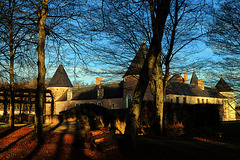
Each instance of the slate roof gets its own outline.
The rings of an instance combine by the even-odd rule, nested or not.
[[[167,87],[166,94],[186,95],[191,96],[208,97],[222,98],[225,97],[221,95],[215,87],[206,87],[206,85],[204,90],[201,89],[196,85],[189,84],[176,82],[168,82]]]
[[[84,86],[80,88],[73,89],[73,96],[72,100],[86,100],[97,99],[97,86],[95,85],[92,85],[88,86]],[[123,83],[121,80],[121,82],[103,83],[102,85],[104,89],[104,95],[102,99],[117,98],[122,98],[123,96]]]
[[[73,87],[65,70],[63,66],[61,65],[63,64],[60,64],[54,75],[48,85],[48,87]]]
[[[234,92],[232,88],[225,82],[223,78],[221,78],[215,87],[216,87],[219,92]]]
[[[196,74],[195,71],[194,71],[192,75],[192,77],[190,83],[191,84],[199,85],[198,84],[198,79]]]
[[[136,55],[132,61],[132,62],[128,68],[128,69],[124,76],[131,75],[139,75],[141,71],[142,67],[144,63],[144,61],[146,57],[148,52],[148,48],[145,42],[143,42],[140,47],[137,53],[136,54]]]

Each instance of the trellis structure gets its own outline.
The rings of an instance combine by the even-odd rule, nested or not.
[[[20,111],[21,109],[23,104],[28,105],[29,107],[29,112],[30,114],[33,104],[35,107],[36,101],[36,99],[37,89],[15,89],[14,92],[15,101],[14,102],[15,104],[19,104],[20,106]],[[4,111],[7,112],[7,107],[10,102],[10,90],[7,88],[0,88],[0,103],[3,103],[4,107]],[[45,103],[51,103],[51,112],[53,115],[54,105],[54,100],[53,95],[51,91],[52,90],[46,90],[45,93]],[[46,106],[43,113],[45,114],[46,110]]]

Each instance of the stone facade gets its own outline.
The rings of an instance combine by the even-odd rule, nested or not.
[[[83,87],[74,88],[71,83],[62,65],[60,65],[53,77],[48,88],[48,89],[52,90],[54,97],[54,109],[51,109],[50,103],[46,105],[46,115],[49,115],[53,112],[54,115],[58,115],[62,111],[72,108],[78,105],[85,104],[95,104],[103,106],[109,109],[123,109],[128,108],[132,101],[132,97],[138,80],[140,71],[142,67],[147,51],[147,47],[145,43],[143,43],[140,48],[123,78],[123,81],[107,83],[102,83],[102,78],[97,76],[96,81],[96,85],[82,86]],[[216,104],[221,104],[223,110],[222,121],[236,120],[235,111],[235,101],[234,92],[227,84],[222,78],[215,87],[204,86],[204,80],[199,80],[194,70],[190,83],[188,83],[188,77],[187,73],[184,73],[184,78],[178,73],[173,75],[171,78],[169,77],[167,88],[165,101],[171,103],[201,104],[203,103]],[[149,83],[143,101],[154,101],[153,96],[151,92],[151,88]]]

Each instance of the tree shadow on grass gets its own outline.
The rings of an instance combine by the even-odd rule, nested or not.
[[[62,133],[60,133],[60,137],[56,145],[57,145],[57,147],[53,157],[55,157],[52,159],[56,159],[56,160],[61,158],[62,151],[64,146],[63,141],[64,136],[67,132],[69,129],[69,122],[65,122],[66,126],[67,126],[65,130],[64,129]],[[59,123],[59,124],[49,130],[49,131],[53,131],[61,125],[61,123]]]
[[[46,134],[50,134],[51,131],[53,131],[60,126],[61,126],[61,123],[58,123],[58,124],[49,130],[44,133],[44,141],[40,143],[38,143],[36,147],[35,147],[33,151],[31,151],[31,153],[27,155],[24,159],[29,160],[33,158],[41,149],[45,143],[46,142],[46,138],[48,138],[48,135]],[[58,151],[60,149],[57,149],[59,155],[60,152],[62,151]],[[49,126],[44,126],[43,128],[50,126],[48,125]],[[57,157],[53,159],[58,159],[58,157]],[[68,129],[67,127],[66,132]],[[61,137],[60,140],[61,142]],[[61,145],[60,143],[59,145]]]
[[[58,123],[57,125],[50,129],[49,128],[49,132],[50,132],[54,131],[62,125],[62,123]],[[68,129],[68,128],[69,127],[67,123],[67,129],[66,129],[62,132],[66,133]]]
[[[28,160],[30,160],[39,152],[42,147],[44,143],[38,143],[34,150],[23,159]]]
[[[34,131],[30,131],[30,132],[19,138],[15,141],[10,144],[6,147],[0,151],[0,153],[2,153],[8,150],[13,147],[16,143],[23,139],[32,133]],[[17,129],[15,130],[17,130],[21,128],[23,127],[21,127]],[[11,131],[11,133],[12,133],[12,132]],[[9,134],[10,134],[10,133],[9,132]]]
[[[58,124],[49,130],[45,132],[44,133],[44,141],[37,144],[37,146],[33,149],[35,150],[31,151],[31,153],[27,155],[24,159],[27,160],[29,160],[33,158],[41,149],[45,143],[46,142],[47,134],[48,134],[52,131],[53,131],[60,126],[61,126],[61,123],[58,123]],[[50,126],[51,125],[46,125],[48,126],[44,126],[43,128]]]
[[[14,132],[15,131],[16,131],[22,128],[23,127],[29,126],[27,124],[19,127],[9,128],[3,132],[1,133],[0,134],[0,139],[1,139]]]
[[[90,158],[85,155],[84,150],[84,140],[80,133],[80,129],[78,121],[76,121],[75,125],[74,140],[71,148],[71,152],[70,156],[71,155],[70,159],[73,160],[77,159],[86,160],[90,160]]]

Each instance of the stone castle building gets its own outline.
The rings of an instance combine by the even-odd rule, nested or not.
[[[101,77],[97,77],[95,85],[82,86],[77,88],[73,87],[64,68],[62,64],[60,64],[49,84],[47,89],[51,90],[54,96],[54,107],[53,114],[57,116],[60,112],[82,104],[96,104],[105,107],[109,109],[119,109],[128,108],[128,107],[132,100],[132,96],[142,67],[147,54],[148,48],[144,41],[128,69],[123,77],[122,81],[106,83],[103,83]],[[215,87],[204,86],[204,80],[198,79],[196,74],[194,70],[189,84],[188,80],[188,76],[185,72],[183,78],[179,73],[175,74],[169,79],[166,92],[166,97],[165,101],[170,103],[203,104],[207,103],[212,104],[221,104],[222,110],[221,117],[223,121],[227,121],[236,120],[235,111],[235,99],[234,92],[225,81],[221,78]],[[148,87],[143,100],[146,101],[153,101],[153,97],[151,93],[150,87]],[[46,115],[51,115],[51,109],[50,104],[46,104]]]

